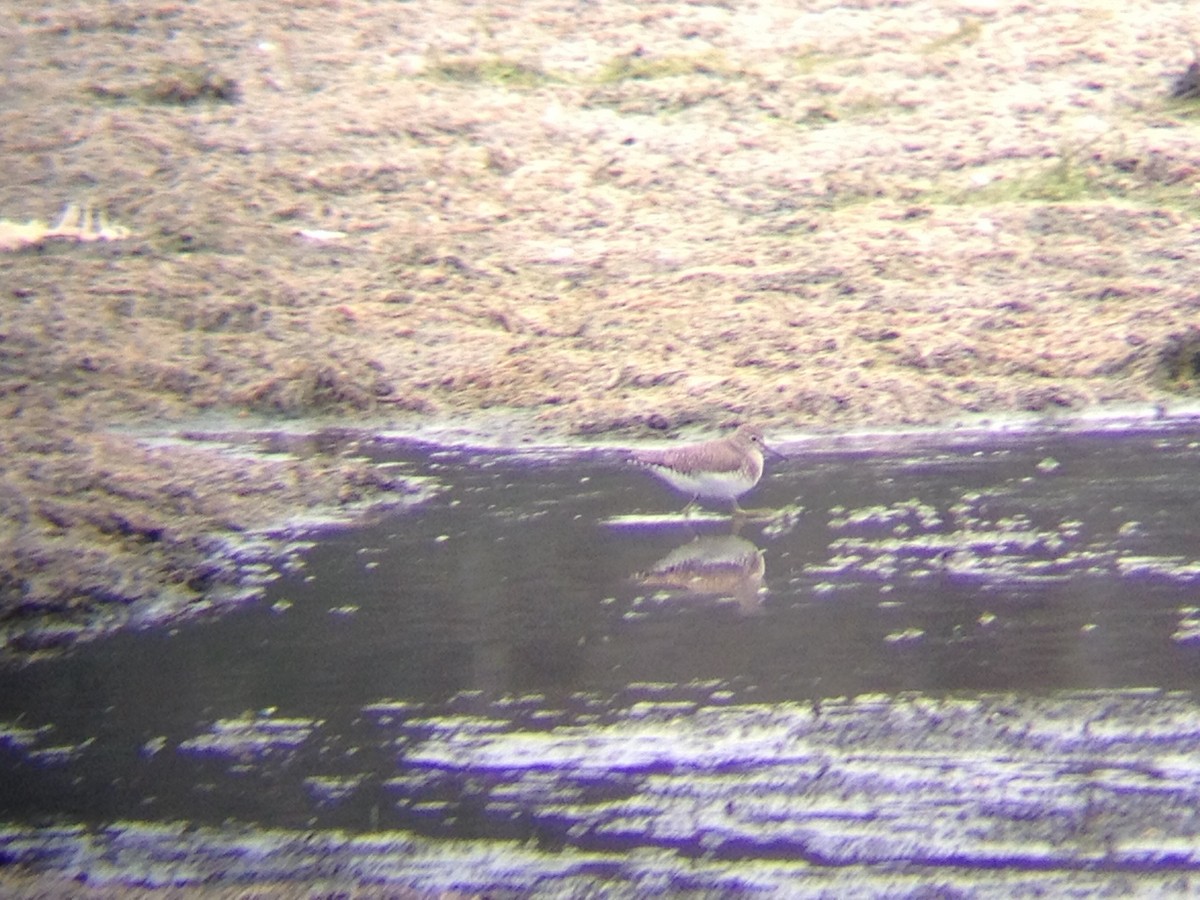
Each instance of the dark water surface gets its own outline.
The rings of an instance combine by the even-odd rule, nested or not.
[[[726,516],[678,517],[682,500],[648,476],[601,454],[530,455],[375,445],[371,449],[439,488],[426,504],[371,527],[328,534],[254,606],[173,632],[128,633],[52,660],[0,671],[1,857],[98,878],[134,877],[157,885],[214,877],[345,877],[433,889],[593,885],[730,890],[845,889],[849,878],[938,879],[949,885],[1006,872],[998,891],[1049,885],[1073,872],[1200,872],[1200,777],[1190,759],[1200,750],[1200,431],[1195,426],[1132,433],[994,435],[941,443],[911,438],[837,452],[796,445],[742,504],[773,511],[735,526]]]

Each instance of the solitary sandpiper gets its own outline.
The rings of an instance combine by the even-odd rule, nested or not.
[[[659,450],[636,451],[631,455],[634,462],[646,467],[677,490],[691,497],[684,511],[690,510],[700,498],[729,501],[734,513],[743,513],[736,499],[754,487],[762,476],[765,452],[780,455],[766,446],[761,430],[752,425],[744,425],[726,437],[695,444]]]

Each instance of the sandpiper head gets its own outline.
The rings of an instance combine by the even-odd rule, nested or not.
[[[734,431],[733,436],[754,444],[762,444],[764,440],[762,430],[757,426],[749,424],[742,424]]]
[[[761,452],[777,458],[782,458],[782,454],[767,445],[761,429],[757,426],[749,424],[743,424],[736,429],[732,436],[733,439],[748,446],[757,447]]]

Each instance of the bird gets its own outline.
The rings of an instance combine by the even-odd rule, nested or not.
[[[743,425],[725,437],[699,443],[657,450],[634,451],[630,458],[632,462],[647,469],[680,492],[691,497],[683,512],[688,512],[701,498],[729,501],[734,514],[745,514],[736,499],[751,489],[761,480],[764,464],[764,452],[781,456],[765,444],[762,431],[754,425]]]

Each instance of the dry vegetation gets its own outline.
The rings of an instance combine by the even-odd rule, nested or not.
[[[943,422],[968,413],[1073,410],[1102,403],[1170,403],[1197,390],[1200,244],[1196,99],[1171,86],[1191,61],[1193,24],[1178,4],[1076,2],[1041,9],[991,0],[785,4],[651,3],[468,5],[432,2],[85,3],[60,0],[17,7],[0,29],[4,84],[0,115],[0,218],[47,221],[69,200],[103,211],[132,232],[122,241],[38,240],[0,254],[0,503],[0,604],[12,617],[169,595],[202,603],[208,540],[303,509],[384,500],[400,486],[373,482],[360,465],[319,458],[252,465],[201,447],[154,451],[112,427],[168,428],[203,413],[416,427],[498,411],[529,433],[590,434],[724,425],[749,417],[788,431]],[[253,484],[251,501],[228,502],[231,479]]]

